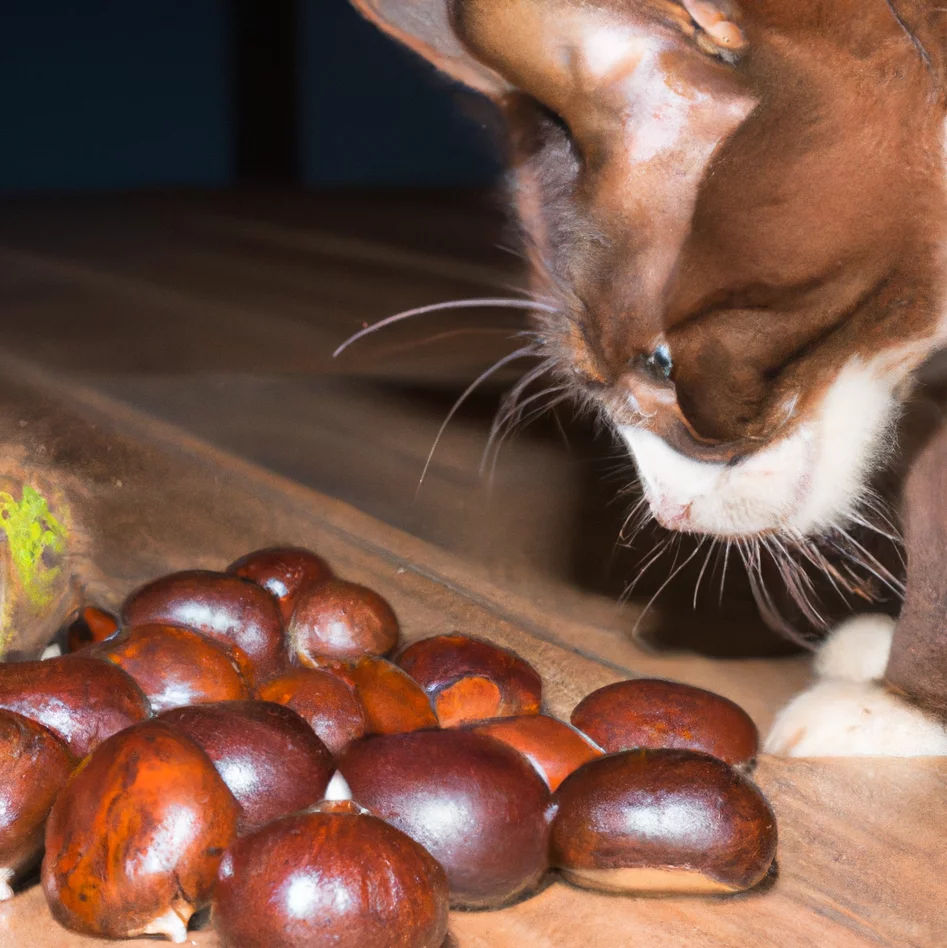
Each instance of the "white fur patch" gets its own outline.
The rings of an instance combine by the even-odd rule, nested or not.
[[[799,757],[852,756],[947,756],[947,725],[891,693],[879,682],[886,668],[895,622],[885,615],[865,615],[853,618],[841,624],[826,641],[815,658],[814,668],[823,680],[792,700],[778,715],[764,746],[767,753]]]
[[[947,755],[947,726],[892,694],[879,683],[832,680],[823,680],[791,701],[778,715],[764,746],[765,753],[796,757],[871,756],[907,757]]]
[[[819,677],[860,682],[880,681],[883,677],[888,661],[895,624],[895,620],[885,614],[866,614],[853,617],[839,625],[820,648],[815,658],[814,669]]]
[[[809,536],[845,519],[857,504],[866,474],[883,448],[897,405],[892,390],[903,373],[890,371],[890,352],[873,364],[854,359],[843,368],[810,418],[794,427],[790,434],[734,465],[699,461],[681,454],[643,426],[620,426],[618,430],[634,457],[648,502],[657,520],[671,529],[730,537],[751,536],[774,529]]]

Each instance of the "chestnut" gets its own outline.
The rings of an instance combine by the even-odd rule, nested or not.
[[[0,901],[13,895],[10,884],[18,875],[33,868],[42,850],[45,821],[56,796],[74,768],[76,761],[61,740],[41,725],[13,712],[0,711]]]
[[[428,850],[446,871],[453,905],[467,907],[496,907],[536,887],[547,869],[550,822],[552,814],[551,795],[544,781],[522,755],[492,737],[461,730],[427,730],[394,735],[369,736],[351,744],[339,757],[338,768],[357,802],[404,832]]]
[[[241,807],[240,832],[250,831],[271,820],[311,805],[322,798],[334,768],[330,752],[301,717],[287,707],[269,702],[233,701],[179,708],[162,713],[158,719],[189,737],[206,752]]]
[[[69,653],[73,653],[89,645],[97,643],[109,638],[118,631],[118,623],[116,618],[104,610],[91,606],[85,606],[70,624],[66,632],[66,648]]]
[[[438,722],[428,697],[421,687],[409,676],[394,664],[380,658],[365,658],[335,672],[354,687],[365,711],[368,733],[391,734],[438,727]]]
[[[310,550],[294,547],[273,547],[250,552],[227,567],[227,572],[252,581],[266,589],[277,599],[284,622],[288,624],[294,610],[299,592],[305,587],[318,584],[332,578],[333,574],[327,562]]]
[[[698,752],[671,749],[627,751],[593,760],[569,776],[556,791],[557,813],[552,825],[551,859],[569,881],[586,888],[627,893],[728,893],[748,889],[763,880],[775,857],[777,838],[775,815],[760,790],[743,774],[717,758]]]
[[[587,762],[601,756],[603,752],[590,739],[573,727],[552,717],[540,714],[498,719],[481,723],[470,728],[476,732],[485,734],[507,744],[525,756],[554,792],[568,775]]]
[[[361,585],[337,579],[333,579],[300,591],[294,612],[288,626],[288,643],[291,655],[301,664],[312,665],[312,656],[324,656],[345,660],[353,660],[365,656],[379,656],[389,653],[398,643],[399,627],[396,617],[389,603],[377,593]]]
[[[268,680],[257,688],[256,695],[258,699],[284,705],[299,714],[325,744],[331,753],[335,754],[352,741],[366,735],[368,727],[364,708],[352,688],[343,680],[328,671],[306,668],[296,668]]]
[[[128,728],[103,742],[78,769],[56,799],[47,822],[41,881],[53,916],[66,927],[86,935],[123,938],[146,934],[163,934],[175,942],[184,942],[191,913],[209,902],[221,856],[235,837],[239,807],[207,757],[191,740],[157,719]]]
[[[47,660],[16,663],[0,663],[0,708],[16,712],[45,726],[63,740],[76,757],[82,758],[102,741],[120,730],[150,717],[151,709],[145,696],[134,680],[118,667],[77,653]]]
[[[232,650],[246,678],[251,682],[274,674],[284,666],[282,617],[276,599],[259,585],[235,575],[198,570],[167,574],[140,588],[128,597],[122,609],[122,626],[128,628],[144,625],[163,624],[179,626],[205,635]]]
[[[179,627],[163,625],[145,625],[133,628],[108,641],[92,647],[89,654],[94,657],[107,660],[120,667],[135,680],[148,698],[155,713],[173,708],[208,702],[245,699],[249,697],[248,687],[231,654],[206,637]]]
[[[431,698],[441,726],[448,727],[499,717],[507,717],[538,713],[541,707],[542,683],[539,674],[524,660],[513,652],[487,641],[456,633],[428,638],[408,646],[397,660],[397,664],[421,685]]]
[[[758,753],[759,739],[757,728],[745,711],[733,702],[719,695],[687,684],[659,679],[640,678],[607,685],[590,694],[576,706],[570,721],[608,753],[634,748],[673,748],[703,751],[734,765],[745,764],[754,759]]]
[[[306,813],[282,818],[234,842],[221,861],[213,906],[213,922],[224,948],[306,948],[318,945],[350,946],[354,948],[441,948],[448,928],[448,888],[444,871],[427,851],[402,832],[350,803],[323,804]]]

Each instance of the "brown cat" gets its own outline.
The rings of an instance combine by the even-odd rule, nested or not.
[[[454,78],[494,99],[509,121],[515,200],[532,248],[543,354],[606,419],[633,456],[653,516],[666,527],[750,544],[772,537],[805,548],[810,537],[845,531],[868,499],[868,479],[895,447],[893,431],[920,365],[945,342],[947,18],[942,7],[922,0],[744,0],[353,0],[368,17]],[[893,623],[878,616],[853,620],[832,635],[816,660],[822,681],[782,712],[767,746],[774,752],[802,754],[947,754],[947,630],[947,550],[940,525],[947,435],[938,432],[919,453],[907,486],[908,593],[890,656]]]

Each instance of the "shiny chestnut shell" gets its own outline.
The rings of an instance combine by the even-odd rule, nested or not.
[[[345,660],[355,660],[364,656],[382,656],[396,647],[399,636],[399,625],[390,604],[376,592],[364,586],[337,579],[301,589],[288,630],[288,644],[295,661],[305,665],[313,665],[312,656],[324,656]]]
[[[164,934],[176,942],[185,941],[187,921],[193,911],[209,902],[221,856],[236,835],[239,806],[205,754],[191,740],[157,719],[132,727],[106,740],[86,759],[57,797],[47,822],[42,881],[49,907],[59,923],[82,934],[119,938],[151,933]]]
[[[448,888],[444,871],[425,849],[397,829],[349,804],[328,804],[313,812],[282,818],[233,843],[221,862],[212,918],[224,948],[297,948],[301,946],[333,945],[342,948],[442,948],[448,927]]]
[[[45,822],[53,802],[75,766],[76,760],[59,738],[39,724],[10,711],[0,711],[0,900],[13,896],[8,884],[17,876],[35,865],[42,850]]]
[[[66,644],[67,652],[73,653],[85,647],[105,640],[117,632],[118,628],[118,622],[116,618],[104,610],[91,606],[85,606],[70,624],[66,633]]]
[[[288,624],[294,610],[299,592],[308,586],[316,585],[332,578],[334,574],[326,561],[310,550],[296,547],[271,547],[252,552],[240,558],[227,567],[227,572],[252,581],[266,589],[277,599],[284,622]]]
[[[122,670],[112,664],[79,654],[46,660],[17,663],[0,663],[0,708],[16,712],[45,726],[62,739],[77,758],[82,758],[102,741],[118,731],[152,716],[150,705],[136,682]]]
[[[504,744],[486,736],[460,730],[428,730],[395,735],[369,736],[349,746],[338,758],[339,769],[355,800],[423,845],[445,869],[450,884],[452,905],[471,907],[496,907],[537,886],[547,868],[549,831],[552,808],[548,787],[525,758]]]
[[[251,581],[235,575],[198,570],[168,574],[143,586],[130,595],[123,606],[122,621],[123,628],[159,624],[176,625],[204,635],[231,649],[247,680],[255,681],[277,673],[285,664],[283,649],[283,623],[277,601],[268,591]]]
[[[524,755],[542,776],[551,790],[555,791],[567,776],[589,761],[601,756],[603,752],[588,738],[576,729],[567,724],[549,716],[539,714],[507,718],[501,718],[471,726],[472,730],[501,741]]]
[[[436,636],[416,642],[406,648],[397,660],[397,664],[424,688],[431,699],[440,723],[444,728],[492,718],[537,714],[541,708],[542,684],[540,676],[525,660],[511,651],[484,640],[458,633]]]
[[[130,629],[109,640],[91,648],[88,654],[111,662],[121,668],[135,680],[147,697],[155,713],[173,708],[208,702],[245,699],[249,697],[249,689],[231,653],[207,637],[179,627],[163,625],[145,625]]]
[[[438,727],[438,721],[427,694],[413,679],[391,662],[377,658],[365,658],[346,667],[334,669],[336,673],[354,687],[364,709],[369,733],[380,734],[393,734]]]
[[[268,680],[257,688],[256,695],[258,699],[284,705],[301,716],[334,755],[349,743],[365,735],[368,729],[365,711],[353,688],[338,676],[324,670],[305,668],[295,668]]]
[[[672,748],[702,751],[735,765],[748,763],[757,756],[759,745],[758,730],[749,715],[735,703],[719,695],[687,684],[659,679],[640,678],[610,684],[588,695],[573,711],[571,722],[609,753],[639,747],[648,749]]]
[[[582,887],[617,892],[646,893],[727,893],[750,888],[761,881],[774,861],[777,839],[776,819],[764,795],[745,775],[713,756],[685,750],[638,750],[614,754],[589,762],[566,779],[556,793],[557,813],[552,826],[551,859],[568,880]]]
[[[240,832],[248,832],[273,819],[309,806],[321,800],[334,770],[331,754],[302,718],[287,707],[269,702],[238,701],[179,708],[163,713],[158,719],[191,738],[210,758],[241,807]]]

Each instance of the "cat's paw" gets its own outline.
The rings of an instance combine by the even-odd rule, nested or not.
[[[883,678],[889,655],[896,621],[885,614],[864,614],[853,617],[837,626],[820,647],[814,658],[814,671],[819,678],[863,682],[878,681]]]
[[[884,674],[895,623],[887,617],[871,615],[857,617],[843,624],[830,636],[815,658],[814,667],[821,680],[810,689],[794,698],[778,715],[763,748],[769,754],[803,757],[845,756],[947,756],[947,725],[891,693],[879,680]]]

